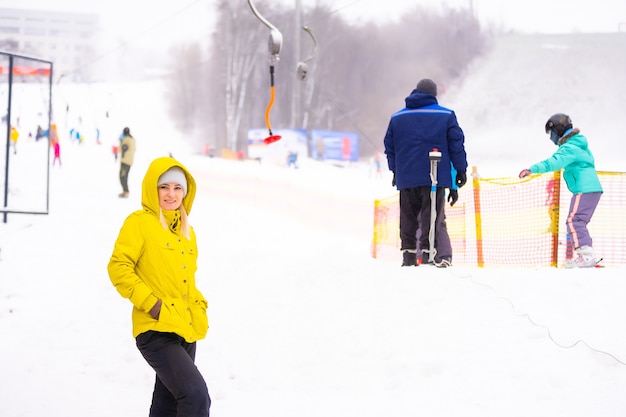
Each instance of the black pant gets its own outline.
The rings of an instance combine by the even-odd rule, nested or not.
[[[428,250],[430,246],[429,237],[431,214],[431,202],[430,198],[431,186],[421,186],[419,187],[410,188],[400,190],[400,228],[401,250],[415,250],[419,249],[424,250]],[[434,240],[434,244],[438,258],[452,256],[452,250],[445,220],[445,188],[441,187],[437,187],[436,196],[436,216]],[[418,242],[418,229],[419,231],[419,245]]]
[[[128,179],[129,173],[131,166],[127,164],[121,162],[120,166],[120,170],[119,174],[120,182],[122,186],[124,192],[129,192],[128,183]]]
[[[147,362],[156,372],[156,379],[149,417],[174,417],[178,416],[191,417],[208,417],[211,401],[205,381],[194,363],[196,348],[196,343],[186,343],[183,338],[173,333],[167,333],[148,331],[137,336],[136,341],[137,346]]]

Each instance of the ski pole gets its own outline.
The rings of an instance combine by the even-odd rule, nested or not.
[[[431,212],[429,234],[429,263],[434,263],[436,251],[435,244],[435,226],[437,214],[436,201],[437,183],[438,185],[437,176],[437,166],[443,155],[435,148],[429,153],[431,186],[430,198],[431,202]]]

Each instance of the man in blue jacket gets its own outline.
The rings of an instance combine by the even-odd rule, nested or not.
[[[392,185],[397,187],[400,193],[400,227],[401,249],[403,253],[403,266],[417,266],[417,253],[419,248],[426,255],[430,246],[428,238],[430,229],[430,196],[431,186],[429,153],[435,149],[443,154],[438,166],[436,198],[435,247],[437,251],[434,260],[436,266],[447,267],[451,265],[452,257],[452,249],[445,222],[445,188],[452,189],[453,183],[458,187],[462,187],[466,182],[467,159],[464,144],[464,134],[457,121],[454,111],[439,105],[437,99],[437,85],[432,79],[422,79],[411,93],[405,100],[406,107],[394,113],[391,117],[384,140],[385,151],[389,168],[393,173]],[[418,249],[417,229],[421,230]],[[447,167],[452,167],[457,173],[452,179],[452,170]]]

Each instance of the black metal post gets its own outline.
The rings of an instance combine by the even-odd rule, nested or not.
[[[11,119],[11,107],[12,96],[13,74],[13,64],[14,60],[13,56],[9,56],[8,90],[7,117],[6,121],[7,125],[6,134],[6,150],[5,161],[4,196],[4,208],[8,207],[8,186],[9,164],[10,147]],[[7,224],[8,213],[4,211],[3,216],[3,222]]]

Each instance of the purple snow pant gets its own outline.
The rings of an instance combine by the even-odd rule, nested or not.
[[[588,231],[587,227],[599,202],[602,192],[594,192],[592,193],[585,193],[575,194],[571,197],[569,212],[566,223],[567,231],[567,250],[568,254],[573,249],[583,246],[592,246],[592,239]]]
[[[430,248],[429,236],[431,211],[431,205],[430,196],[431,186],[421,186],[419,187],[410,188],[400,190],[400,228],[401,250],[411,249],[426,250]],[[445,257],[451,260],[452,254],[452,248],[445,220],[445,188],[438,186],[436,194],[436,208],[437,216],[435,224],[435,245],[437,259]],[[419,236],[419,247],[418,244],[418,230],[420,231]]]
[[[136,345],[148,363],[156,372],[156,377],[149,417],[175,417],[179,416],[192,417],[208,417],[211,402],[205,381],[194,363],[196,348],[196,343],[188,343],[181,337],[173,333],[168,333],[149,331],[136,336]]]

